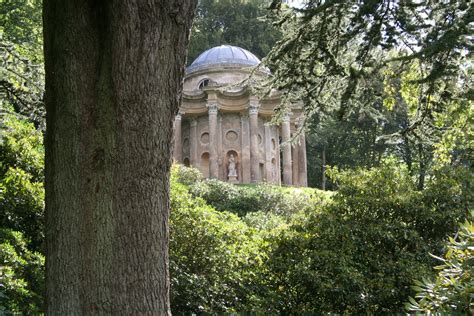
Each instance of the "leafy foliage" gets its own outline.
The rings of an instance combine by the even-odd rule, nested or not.
[[[172,311],[176,314],[217,313],[230,313],[245,309],[248,305],[255,282],[255,277],[261,267],[265,253],[261,251],[263,240],[257,235],[255,230],[248,226],[232,213],[220,212],[209,206],[201,199],[193,199],[186,187],[178,183],[173,183],[171,194],[171,226],[170,254],[171,296]]]
[[[203,177],[201,173],[198,169],[191,167],[186,167],[180,164],[173,164],[172,166],[171,175],[172,179],[172,183],[175,182],[180,183],[186,185],[191,185],[200,181],[204,178]]]
[[[322,151],[324,150],[325,159],[324,164],[342,169],[368,168],[378,166],[383,158],[395,151],[389,143],[378,141],[381,136],[394,133],[400,130],[405,122],[405,117],[398,107],[392,111],[385,108],[380,99],[374,101],[371,105],[366,107],[352,108],[344,120],[339,120],[333,115],[314,115],[308,122],[307,145],[308,156],[310,161],[308,165],[308,180],[313,187],[320,187],[322,180]],[[328,184],[330,189],[335,189],[332,183]]]
[[[339,112],[341,116],[364,96],[361,92],[371,87],[368,78],[378,73],[381,67],[391,62],[418,60],[423,70],[423,76],[417,81],[429,83],[428,95],[439,94],[445,91],[436,85],[449,77],[461,78],[469,78],[464,70],[471,53],[470,35],[472,31],[473,7],[465,0],[451,1],[447,3],[429,0],[396,2],[386,0],[364,1],[328,1],[312,0],[306,1],[303,9],[293,9],[282,6],[280,1],[274,0],[271,5],[278,20],[274,23],[285,31],[283,37],[263,62],[273,71],[274,76],[269,78],[267,94],[274,88],[285,91],[290,101],[299,99],[304,101],[308,112],[315,109],[326,109],[330,99],[339,104]],[[396,49],[400,53],[393,57],[387,53]],[[445,98],[453,99],[454,95],[446,94]],[[429,95],[425,103],[430,102]]]
[[[229,211],[242,217],[249,213],[258,211],[287,216],[304,210],[316,203],[322,203],[327,195],[314,189],[287,189],[262,183],[255,185],[246,185],[238,186],[210,178],[210,180],[198,182],[191,186],[190,190],[193,195],[204,199],[208,203],[220,211]]]
[[[5,228],[9,228],[24,234],[30,249],[37,251],[41,251],[43,247],[44,233],[43,215],[44,213],[44,192],[43,183],[31,182],[31,176],[20,169],[10,169],[0,181],[0,209],[2,209],[0,216],[0,227]]]
[[[27,240],[24,239],[22,234],[9,229],[0,228],[0,314],[9,314],[36,315],[40,314],[43,310],[44,278],[44,273],[43,269],[44,263],[44,257],[37,252],[30,251],[27,246]]]
[[[452,232],[455,221],[467,217],[467,210],[452,203],[441,211],[438,207],[438,201],[448,199],[453,192],[435,191],[440,195],[446,196],[433,201],[431,194],[417,191],[407,171],[390,162],[369,170],[339,172],[332,170],[332,175],[340,188],[333,198],[333,202],[316,212],[312,211],[294,218],[292,225],[279,236],[272,240],[274,244],[267,263],[269,284],[272,289],[265,301],[278,313],[290,313],[297,310],[302,313],[327,313],[373,314],[402,312],[404,303],[411,292],[410,286],[413,279],[430,276],[432,260],[428,253],[439,253],[445,236]],[[434,182],[433,187],[440,187]]]
[[[0,145],[0,210],[0,227],[12,229],[21,232],[28,241],[28,247],[35,251],[41,251],[44,237],[44,228],[43,224],[44,204],[43,170],[44,160],[44,152],[41,133],[34,128],[33,124],[20,120],[12,115],[4,117]]]
[[[27,117],[39,127],[44,128],[44,119],[45,111],[43,102],[44,84],[44,74],[42,44],[42,27],[41,0],[4,0],[0,4],[0,115],[4,112],[14,112]]]
[[[32,176],[32,180],[36,182],[42,182],[44,178],[43,172],[44,164],[44,149],[42,144],[43,138],[41,132],[35,129],[34,125],[24,120],[18,118],[13,115],[6,115],[0,119],[0,128],[1,132],[0,139],[0,175],[5,174],[10,167],[21,169],[28,173]]]
[[[347,109],[343,119],[338,119],[337,114],[332,111],[315,113],[308,121],[309,133],[308,137],[309,181],[312,185],[319,185],[321,181],[322,159],[318,159],[325,150],[325,164],[345,169],[377,166],[384,157],[394,155],[403,161],[411,175],[417,177],[417,190],[423,190],[427,179],[440,167],[447,164],[468,166],[472,164],[468,158],[472,144],[472,126],[473,114],[470,110],[470,103],[466,97],[448,97],[461,95],[469,89],[469,80],[451,79],[435,84],[441,94],[429,92],[429,84],[420,82],[423,77],[423,67],[416,61],[391,63],[362,81],[365,88],[358,88],[354,97],[358,100],[351,103],[351,107]],[[339,108],[333,105],[332,110]]]
[[[435,257],[444,263],[434,268],[440,271],[433,283],[424,278],[423,281],[416,281],[413,289],[417,292],[416,296],[417,300],[410,297],[410,303],[406,303],[406,308],[412,312],[428,312],[456,314],[472,314],[473,310],[474,276],[474,227],[471,223],[467,222],[461,225],[457,238],[449,238],[449,240],[444,258]]]

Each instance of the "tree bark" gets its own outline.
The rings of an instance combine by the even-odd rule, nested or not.
[[[46,150],[46,277],[47,294],[46,305],[48,315],[88,315],[92,314],[149,315],[170,314],[168,264],[169,173],[172,150],[172,124],[178,110],[189,33],[196,1],[150,1],[128,0],[117,1],[73,0],[69,1],[45,0],[43,13],[45,45],[47,129],[45,140]]]

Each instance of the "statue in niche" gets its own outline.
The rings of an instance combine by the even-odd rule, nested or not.
[[[237,176],[236,163],[235,159],[233,154],[230,154],[229,159],[229,163],[228,168],[229,172],[228,175],[229,179],[236,179]]]

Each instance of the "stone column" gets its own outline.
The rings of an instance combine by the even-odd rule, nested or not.
[[[207,105],[208,109],[209,123],[209,154],[210,172],[209,177],[217,179],[218,177],[218,164],[217,141],[217,115],[219,107],[217,103],[211,103]]]
[[[299,184],[299,169],[298,165],[299,159],[299,145],[297,144],[293,146],[292,147],[292,182],[295,186]]]
[[[281,152],[279,140],[280,140],[280,128],[279,130],[278,126],[274,126],[274,133],[276,136],[276,148],[275,153],[276,163],[277,173],[276,171],[277,176],[277,180],[276,184],[281,185],[281,165],[280,152]]]
[[[241,116],[241,146],[242,150],[241,155],[241,169],[240,167],[242,173],[241,178],[241,183],[250,183],[250,142],[249,121],[249,117],[247,113],[243,113]]]
[[[264,149],[265,155],[265,178],[268,183],[273,183],[274,181],[273,177],[272,158],[272,151],[273,151],[271,139],[272,139],[271,126],[269,126],[267,122],[264,127],[265,137],[264,135],[265,141],[265,145]]]
[[[198,143],[197,134],[197,120],[195,119],[191,119],[190,124],[190,164],[194,167],[198,167],[199,164],[198,159],[197,147]]]
[[[182,163],[182,116],[183,112],[179,111],[175,118],[174,127],[174,152],[173,154],[174,158],[177,163]]]
[[[284,115],[281,130],[282,128],[282,143],[284,143],[283,150],[283,184],[288,185],[292,185],[292,164],[291,145],[287,142],[289,142],[291,136],[290,123],[290,116],[288,113]]]
[[[218,130],[217,137],[217,143],[218,165],[218,179],[225,181],[227,180],[227,174],[225,174],[224,169],[225,169],[223,165],[224,163],[223,142],[222,115],[222,113],[218,113],[218,123],[217,132]]]
[[[258,101],[252,100],[250,101],[249,110],[250,134],[250,159],[251,181],[252,183],[256,183],[260,179],[259,174],[259,159],[258,128],[258,114],[259,106]]]
[[[300,137],[299,152],[299,182],[300,186],[308,187],[307,186],[307,167],[306,150],[305,135],[303,131]]]
[[[294,186],[300,185],[299,184],[299,146],[298,142],[293,146],[292,147],[292,182]],[[299,121],[295,119],[294,128],[295,135],[298,131],[299,125]],[[294,133],[292,136],[293,137]]]

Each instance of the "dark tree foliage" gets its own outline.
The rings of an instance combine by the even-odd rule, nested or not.
[[[452,91],[440,85],[446,78],[454,77],[461,81],[466,79],[465,68],[468,60],[472,55],[472,23],[474,19],[474,8],[466,0],[440,1],[430,0],[414,1],[370,0],[371,1],[309,0],[302,9],[288,9],[275,0],[271,6],[278,20],[274,23],[286,31],[283,37],[267,57],[265,63],[273,72],[274,76],[266,83],[267,93],[276,88],[287,92],[288,101],[299,99],[306,103],[306,111],[325,110],[336,103],[339,117],[343,117],[354,104],[358,103],[360,87],[364,87],[365,79],[377,73],[382,66],[394,61],[401,62],[417,60],[423,69],[423,75],[417,82],[428,84],[425,93],[425,97],[419,105],[425,113],[429,111],[433,94],[444,95],[445,99],[454,98]],[[462,97],[468,97],[468,91],[464,89]],[[392,55],[386,53],[395,50],[399,53]]]
[[[199,2],[192,32],[188,54],[188,63],[193,62],[196,57],[205,50],[218,45],[227,44],[238,46],[247,49],[261,58],[265,57],[271,49],[276,41],[281,37],[279,30],[273,26],[271,22],[265,18],[267,12],[266,7],[270,1],[254,0],[203,0]]]
[[[389,150],[390,146],[384,143],[378,142],[378,137],[382,134],[395,132],[394,126],[380,115],[375,118],[361,109],[358,111],[353,111],[347,119],[342,121],[332,117],[322,119],[318,117],[314,117],[309,124],[309,131],[307,139],[307,148],[308,158],[312,163],[308,164],[308,174],[309,185],[315,187],[322,187],[322,172],[323,164],[331,166],[336,166],[343,169],[351,169],[359,167],[370,168],[378,165],[385,153]],[[325,189],[336,189],[332,182],[326,179],[326,184]],[[325,161],[323,163],[323,150],[325,157]]]
[[[0,115],[4,112],[12,112],[10,105],[13,106],[13,111],[30,119],[38,127],[44,127],[44,119],[45,111],[43,102],[44,82],[44,71],[42,49],[42,33],[41,0],[28,1],[24,0],[8,0],[0,2]]]

